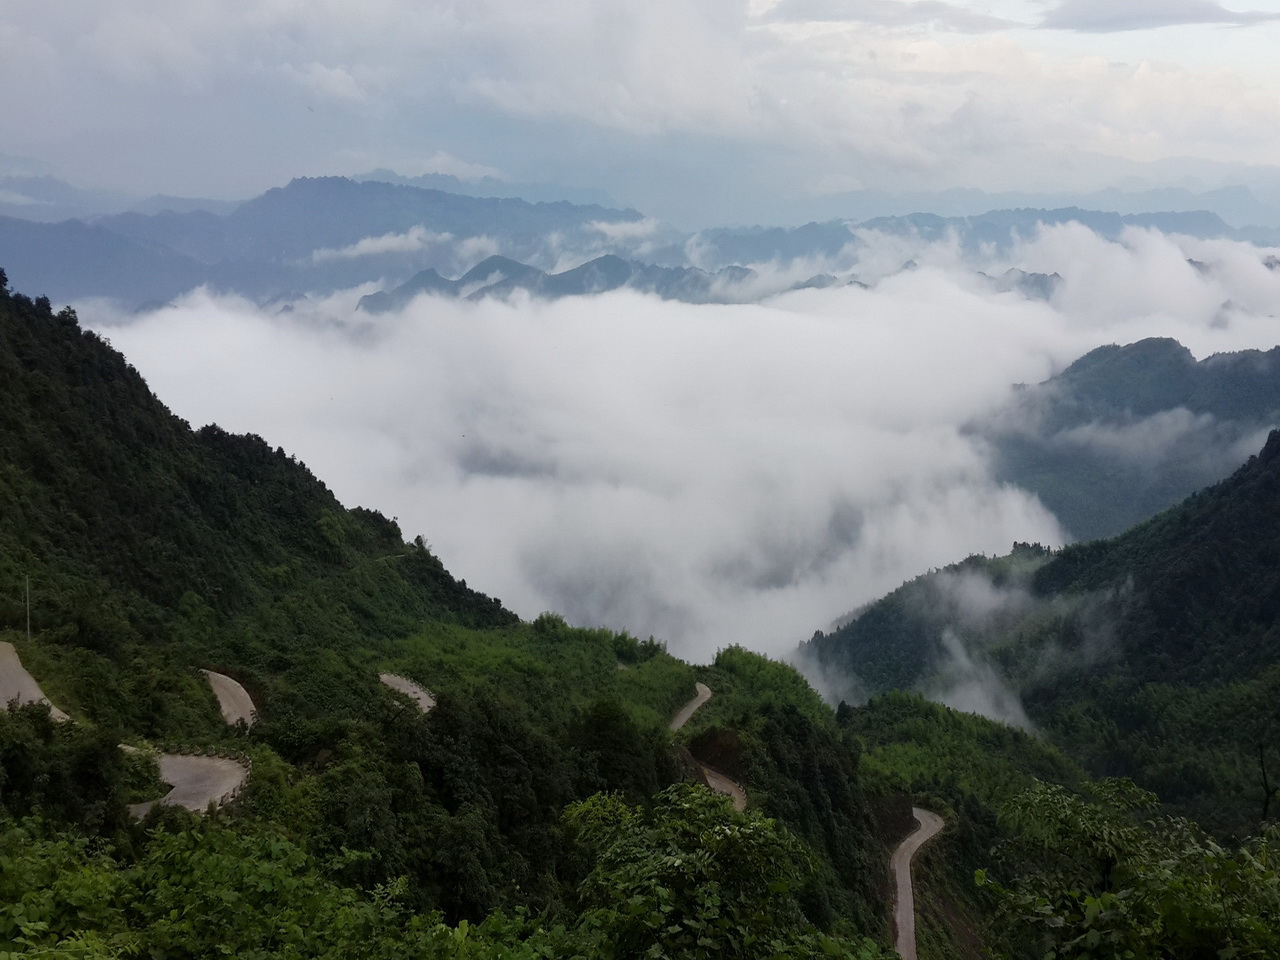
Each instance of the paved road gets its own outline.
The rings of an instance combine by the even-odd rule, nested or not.
[[[711,789],[731,797],[735,808],[740,811],[745,809],[747,799],[745,790],[738,784],[694,758],[708,785]],[[712,690],[699,681],[695,686],[696,695],[678,711],[670,723],[670,731],[677,731],[685,725],[695,712],[712,697]]]
[[[50,703],[35,680],[23,666],[14,646],[8,642],[0,642],[0,709],[16,698],[21,703],[34,702],[48,704],[51,708],[51,716],[56,720],[68,720],[68,715]]]
[[[405,677],[388,673],[380,673],[379,678],[382,683],[410,697],[416,702],[423,713],[427,713],[437,704],[432,694],[419,684]]]
[[[743,787],[699,761],[699,766],[710,788],[715,791],[730,796],[736,810],[741,811],[745,809],[747,801],[746,793]]]
[[[712,691],[704,684],[699,682],[695,684],[696,695],[677,712],[670,722],[670,731],[675,732],[682,728],[697,710],[712,697]]]
[[[896,888],[896,898],[894,915],[895,935],[895,948],[903,960],[917,960],[914,899],[911,871],[911,862],[919,849],[942,829],[944,822],[938,815],[922,808],[913,807],[913,815],[919,824],[918,828],[901,843],[892,855],[891,870],[894,876]]]
[[[158,759],[160,778],[172,787],[169,793],[157,800],[131,805],[129,810],[140,819],[156,804],[166,804],[183,807],[194,812],[203,813],[211,802],[216,803],[225,795],[247,780],[248,769],[235,760],[218,757],[161,754]]]
[[[206,670],[201,670],[209,682],[218,700],[222,716],[229,725],[233,725],[242,720],[249,726],[253,725],[256,719],[256,711],[253,701],[242,685],[235,680],[222,674]]]

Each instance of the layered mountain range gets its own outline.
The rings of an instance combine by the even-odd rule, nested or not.
[[[1108,238],[1133,225],[1202,237],[1236,237],[1236,232],[1214,214],[1202,212],[1126,215],[1076,209],[995,211],[980,215],[950,218],[919,214],[858,222],[834,220],[795,227],[715,228],[689,234],[644,218],[640,212],[591,204],[466,195],[422,186],[423,180],[302,178],[237,205],[159,198],[130,211],[54,221],[21,218],[22,204],[0,207],[0,225],[0,259],[15,284],[44,291],[59,301],[109,297],[128,309],[163,303],[200,285],[267,303],[373,284],[394,302],[416,288],[447,291],[429,272],[461,278],[493,255],[548,275],[539,280],[508,265],[493,293],[520,286],[539,296],[562,296],[625,287],[692,302],[753,299],[801,285],[819,286],[835,282],[829,265],[845,280],[869,236],[884,234],[925,242],[954,236],[963,250],[1006,250],[1044,225],[1077,222]],[[1009,283],[1005,285],[1044,299],[1052,292],[1046,281]],[[784,277],[755,285],[740,269],[754,266]],[[803,264],[814,264],[818,275],[803,272]],[[454,187],[449,179],[424,181]]]

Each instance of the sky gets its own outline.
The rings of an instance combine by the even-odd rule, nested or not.
[[[965,254],[954,244],[866,234],[857,269],[872,285],[801,290],[746,304],[693,306],[622,291],[595,297],[461,301],[421,297],[398,311],[372,317],[352,310],[361,289],[295,303],[292,313],[199,289],[156,312],[115,314],[91,303],[79,311],[134,363],[164,402],[188,421],[258,434],[302,459],[346,504],[370,507],[397,518],[407,539],[422,534],[452,572],[529,619],[550,609],[583,626],[605,626],[663,640],[676,654],[703,662],[732,642],[785,657],[817,630],[914,577],[977,552],[1001,556],[1017,541],[1062,545],[1064,530],[1035,496],[996,480],[985,443],[965,427],[1005,405],[1014,383],[1042,381],[1095,346],[1156,336],[1176,337],[1197,355],[1275,345],[1280,272],[1264,265],[1265,251],[1241,242],[1192,240],[1133,228],[1114,242],[1068,223],[1046,230],[1001,254]],[[1126,450],[1175,450],[1180,436],[1206,426],[1195,418],[1156,417],[1125,424]],[[975,270],[998,274],[1012,264],[1064,278],[1049,303],[1000,292]]]
[[[862,190],[984,189],[1029,190],[1179,183],[1205,188],[1245,180],[1280,161],[1280,1],[1270,0],[546,0],[532,5],[519,0],[112,0],[7,0],[0,4],[0,112],[6,132],[0,171],[44,170],[81,185],[137,193],[244,198],[299,175],[353,174],[384,166],[409,175],[438,172],[604,189],[621,202],[685,226],[751,221],[785,209],[787,202]]]

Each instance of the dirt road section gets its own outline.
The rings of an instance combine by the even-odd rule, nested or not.
[[[434,697],[431,693],[419,684],[402,676],[386,673],[380,673],[379,678],[382,683],[399,692],[406,694],[416,702],[423,713],[428,713],[436,704]]]
[[[695,684],[696,695],[677,712],[670,722],[670,731],[675,732],[682,728],[697,710],[712,697],[712,691],[704,684],[699,682]]]
[[[745,809],[747,799],[745,790],[738,784],[694,758],[707,784],[712,790],[730,796],[736,809],[740,811]],[[670,731],[675,732],[682,728],[697,710],[712,697],[712,690],[699,681],[695,686],[695,696],[679,710],[670,723]]]
[[[894,914],[895,938],[894,948],[903,960],[917,960],[914,896],[911,874],[911,863],[918,850],[942,829],[944,822],[938,815],[922,808],[913,807],[913,814],[919,825],[918,829],[906,838],[893,853],[891,863],[896,889],[896,898]]]
[[[169,793],[157,800],[131,805],[129,809],[134,816],[141,818],[156,804],[180,806],[198,813],[203,813],[210,803],[221,804],[243,785],[249,774],[248,768],[234,759],[197,755],[161,754],[158,758],[160,778],[172,787]]]
[[[218,700],[222,716],[229,726],[244,721],[247,726],[252,726],[256,719],[256,709],[250,696],[239,682],[225,675],[207,670],[202,670]]]
[[[0,709],[16,698],[19,703],[41,703],[50,705],[52,719],[63,721],[69,719],[68,715],[51,704],[35,680],[22,665],[16,650],[10,642],[0,642]]]
[[[745,810],[747,799],[746,793],[743,787],[699,761],[699,767],[705,777],[707,784],[712,790],[727,795],[732,799],[734,807],[739,811]]]

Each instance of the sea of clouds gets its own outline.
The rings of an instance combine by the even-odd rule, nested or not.
[[[365,288],[298,302],[286,312],[200,289],[155,312],[126,316],[100,303],[79,305],[81,320],[111,338],[171,409],[191,422],[258,434],[302,459],[345,502],[396,515],[407,537],[423,534],[451,571],[528,618],[553,609],[578,625],[605,625],[666,641],[673,653],[701,661],[733,642],[780,656],[834,619],[919,574],[976,552],[1005,553],[1014,541],[1063,542],[1058,522],[1030,493],[994,482],[983,442],[961,428],[1004,403],[1013,382],[1041,382],[1096,345],[1174,336],[1197,354],[1277,345],[1280,274],[1265,266],[1266,251],[1230,241],[1202,241],[1134,229],[1115,242],[1067,224],[998,253],[966,257],[959,245],[866,235],[853,268],[870,285],[795,291],[740,305],[688,305],[627,292],[549,302],[523,297],[472,303],[421,297],[399,312],[371,317],[354,309]],[[998,275],[1010,265],[1063,277],[1048,303],[997,290],[976,271]]]

